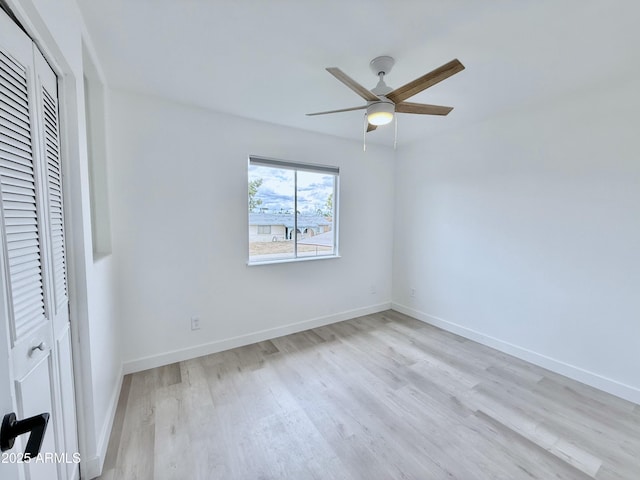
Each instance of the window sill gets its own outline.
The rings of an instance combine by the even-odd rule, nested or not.
[[[106,258],[110,257],[112,254],[112,252],[94,252],[93,257],[93,263],[95,264]]]
[[[325,260],[341,258],[340,255],[325,255],[323,256],[302,257],[296,258],[290,258],[274,260],[260,261],[248,261],[246,266],[255,266],[276,264],[289,263],[293,263]]]

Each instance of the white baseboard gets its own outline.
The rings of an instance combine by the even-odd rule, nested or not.
[[[101,466],[100,460],[98,456],[95,456],[88,459],[82,459],[81,468],[81,479],[92,479],[100,475],[101,471]]]
[[[124,374],[127,374],[162,366],[247,345],[314,328],[390,309],[391,301],[379,304],[346,311],[326,316],[310,319],[295,323],[208,343],[169,352],[128,361],[124,363]]]
[[[410,316],[426,323],[456,334],[529,362],[593,387],[629,401],[640,404],[640,389],[633,387],[616,381],[578,367],[487,335],[432,315],[419,311],[407,306],[393,302],[391,308],[399,312]]]
[[[111,433],[116,413],[122,386],[122,382],[124,375],[124,368],[122,365],[120,371],[117,383],[113,391],[109,403],[107,415],[103,423],[101,431],[97,440],[97,456],[92,461],[90,467],[97,469],[95,474],[93,471],[93,476],[87,476],[87,478],[92,478],[101,475],[106,457],[108,447]]]

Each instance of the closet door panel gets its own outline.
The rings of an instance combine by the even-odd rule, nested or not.
[[[10,331],[12,345],[19,343],[48,321],[45,305],[45,285],[43,276],[42,205],[39,192],[40,187],[36,162],[38,151],[35,142],[36,123],[34,116],[32,88],[33,72],[31,56],[22,48],[9,51],[0,48],[0,128],[0,185],[4,241],[3,245],[6,261],[5,268],[8,281],[11,314]]]
[[[67,287],[67,275],[64,222],[63,193],[57,77],[35,45],[33,49],[35,70],[36,109],[39,131],[39,149],[41,153],[43,194],[46,214],[44,220],[45,260],[44,265],[48,288],[47,309],[51,321],[56,353],[54,360],[56,379],[56,423],[60,452],[65,453],[67,458],[72,458],[78,447],[77,442],[75,404]],[[66,466],[66,478],[75,478],[78,473],[78,465],[70,461]]]

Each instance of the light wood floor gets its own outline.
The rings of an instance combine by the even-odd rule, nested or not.
[[[561,479],[640,480],[640,407],[398,313],[390,311],[126,376],[101,480],[169,479],[192,480],[342,479],[387,480]]]

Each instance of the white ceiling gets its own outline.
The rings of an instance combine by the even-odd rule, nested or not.
[[[457,57],[467,69],[414,97],[410,101],[455,106],[448,118],[401,114],[398,121],[399,143],[406,143],[468,122],[475,122],[508,109],[525,107],[543,99],[552,99],[638,71],[639,34],[635,32],[640,11],[637,1],[569,0],[321,0],[78,0],[109,85],[161,96],[185,103],[254,119],[353,139],[362,140],[363,111],[308,118],[304,113],[357,106],[364,101],[323,69],[335,65],[366,87],[373,88],[377,80],[368,67],[369,61],[377,55],[392,55],[397,63],[385,81],[395,88]],[[392,126],[368,134],[368,141],[389,145],[393,144]]]

